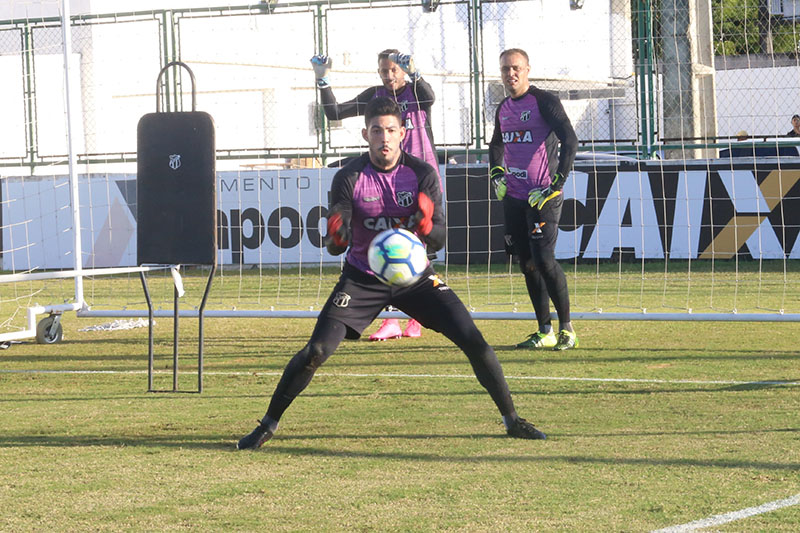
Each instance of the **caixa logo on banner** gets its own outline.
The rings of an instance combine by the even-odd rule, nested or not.
[[[564,196],[556,254],[557,258],[608,259],[620,254],[624,257],[652,259],[730,259],[740,256],[756,259],[800,258],[800,196],[800,171],[796,162],[775,162],[732,168],[730,164],[699,162],[692,165],[677,160],[675,163],[642,164],[635,170],[577,168],[571,174],[563,190]]]

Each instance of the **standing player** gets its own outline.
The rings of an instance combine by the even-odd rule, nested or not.
[[[351,100],[338,104],[327,77],[331,67],[330,57],[320,55],[314,56],[311,60],[317,80],[323,110],[329,120],[336,120],[363,115],[367,103],[374,98],[387,97],[395,101],[400,108],[406,134],[402,147],[404,151],[424,160],[434,167],[438,175],[438,161],[433,140],[430,116],[435,97],[432,88],[421,76],[415,65],[411,55],[401,54],[395,49],[387,49],[378,54],[378,72],[383,85],[370,87]],[[417,321],[410,319],[405,330],[401,330],[397,319],[385,319],[375,333],[370,336],[370,340],[385,340],[401,337],[420,337],[421,329]],[[405,80],[407,74],[410,81]]]
[[[465,352],[480,383],[489,393],[501,414],[509,436],[528,439],[546,439],[545,435],[517,414],[500,364],[493,350],[486,342],[463,304],[450,288],[441,281],[430,266],[419,281],[407,287],[391,287],[383,284],[368,270],[367,251],[370,241],[381,231],[374,228],[390,221],[400,221],[417,234],[430,249],[435,250],[443,246],[445,230],[438,176],[429,164],[402,151],[401,144],[406,134],[397,104],[388,98],[377,98],[368,103],[365,110],[365,129],[361,132],[369,146],[369,151],[348,164],[335,175],[332,185],[326,242],[328,250],[336,256],[348,251],[342,274],[321,312],[309,341],[289,362],[273,394],[266,413],[256,428],[238,442],[237,449],[256,449],[272,437],[284,412],[311,380],[315,372],[345,338],[358,338],[363,330],[387,304],[391,304],[417,319],[426,327],[442,333]]]
[[[518,257],[537,319],[539,329],[516,347],[521,348],[565,350],[578,347],[578,340],[570,321],[570,307],[567,281],[562,268],[555,258],[555,247],[563,201],[562,189],[577,152],[577,137],[558,97],[530,85],[528,77],[530,70],[528,55],[524,50],[513,48],[500,53],[501,80],[509,95],[498,106],[493,137],[490,143],[490,175],[498,198],[503,202],[506,238]],[[560,330],[557,337],[552,330],[549,302],[551,298],[557,311]]]

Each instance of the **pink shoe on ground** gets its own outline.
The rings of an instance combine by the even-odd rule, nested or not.
[[[406,328],[403,333],[403,337],[421,337],[421,324],[413,318],[408,321]]]
[[[403,334],[397,319],[385,319],[378,330],[369,337],[369,341],[379,341],[391,339],[400,338]]]

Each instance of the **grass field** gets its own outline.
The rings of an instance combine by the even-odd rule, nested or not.
[[[146,330],[78,331],[103,321],[64,315],[64,342],[55,345],[16,344],[0,353],[0,531],[62,530],[123,531],[651,531],[790,498],[800,493],[800,324],[578,322],[581,349],[564,353],[516,351],[509,347],[529,333],[521,321],[478,323],[501,359],[520,414],[548,433],[548,441],[524,441],[507,438],[491,400],[472,376],[466,358],[442,337],[429,331],[421,338],[386,342],[346,341],[288,411],[275,438],[258,451],[235,451],[235,441],[255,426],[288,358],[304,344],[314,323],[310,320],[206,319],[205,393],[146,393]],[[773,511],[712,526],[713,531],[800,531],[800,505],[788,505]],[[172,321],[160,318],[156,323],[157,388],[171,388]],[[196,321],[182,320],[181,387],[195,386]]]
[[[645,309],[649,312],[738,313],[773,313],[800,314],[800,261],[672,261],[586,263],[578,265],[563,263],[569,284],[572,312],[619,312],[638,313]],[[231,269],[219,270],[211,287],[208,309],[275,310],[321,308],[340,272],[339,265],[321,266],[250,269],[242,270]],[[438,265],[437,270],[458,293],[467,306],[478,311],[530,311],[530,303],[523,279],[515,266],[496,264],[488,266]],[[142,287],[138,276],[100,276],[85,280],[85,299],[95,308],[145,308]],[[69,279],[37,284],[20,283],[16,290],[22,294],[34,293],[33,301],[58,297],[66,301],[74,295],[73,282]],[[148,281],[154,301],[163,308],[172,309],[173,279],[165,272],[148,274]],[[199,305],[208,275],[206,270],[184,270],[184,283],[190,296],[185,299],[191,305]],[[7,310],[23,304],[24,297],[9,298],[7,289],[0,300],[14,305],[0,305],[0,326]]]

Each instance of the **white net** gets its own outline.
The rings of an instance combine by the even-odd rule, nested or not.
[[[36,335],[35,314],[76,308],[74,281],[68,277],[42,275],[41,271],[56,263],[64,265],[60,269],[74,267],[79,249],[75,245],[76,228],[70,183],[55,176],[69,171],[69,123],[67,97],[79,87],[75,79],[68,88],[65,65],[76,58],[76,54],[65,54],[60,21],[62,13],[57,2],[13,3],[0,7],[0,15],[16,18],[0,26],[0,75],[4,81],[0,114],[4,117],[0,137],[0,195],[2,203],[2,270],[0,289],[0,338],[6,340]],[[35,26],[31,22],[47,16],[53,23]],[[39,120],[46,117],[46,125]]]
[[[197,108],[212,115],[216,126],[219,269],[210,294],[209,313],[315,313],[322,305],[341,265],[322,248],[329,183],[337,169],[322,166],[362,151],[360,117],[328,122],[321,111],[308,58],[319,52],[333,57],[332,87],[341,102],[378,83],[376,53],[391,47],[410,54],[436,94],[431,120],[446,185],[448,241],[437,267],[474,311],[500,317],[529,318],[530,305],[523,280],[503,252],[502,212],[487,183],[487,145],[493,131],[494,111],[504,96],[498,65],[499,51],[517,46],[531,53],[532,83],[559,95],[581,141],[581,152],[567,185],[557,254],[569,276],[573,312],[577,318],[626,317],[783,319],[799,313],[798,289],[800,160],[796,142],[785,136],[800,109],[796,22],[782,7],[763,22],[752,9],[728,2],[570,1],[466,2],[321,2],[239,5],[223,2],[115,3],[115,13],[99,1],[71,14],[71,103],[65,106],[61,1],[13,1],[0,8],[0,86],[3,268],[0,302],[7,325],[34,304],[88,303],[94,311],[142,313],[145,304],[138,273],[83,277],[79,295],[70,275],[55,281],[10,277],[20,274],[136,266],[136,126],[141,117],[156,110],[156,75],[167,62],[179,60],[190,66],[197,80]],[[162,85],[165,111],[188,110],[189,77],[177,69],[168,73]],[[208,269],[184,268],[188,308],[197,305]],[[160,307],[171,309],[172,277],[154,274],[151,289]],[[70,180],[68,138],[73,141],[77,178]],[[75,117],[68,137],[67,109]],[[73,205],[73,186],[81,201]]]

